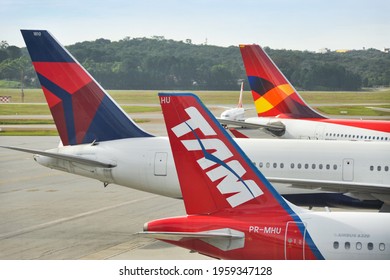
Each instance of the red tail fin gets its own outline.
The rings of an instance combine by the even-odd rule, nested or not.
[[[160,100],[166,124],[185,205],[188,214],[209,214],[224,209],[240,209],[247,206],[252,209],[254,205],[275,210],[283,209],[288,212],[292,211],[281,196],[274,189],[263,175],[253,165],[249,159],[221,126],[215,118],[204,106],[196,96],[189,94],[182,94],[176,95],[159,93]]]
[[[309,106],[304,101],[301,97],[278,68],[263,50],[257,45],[240,45],[240,49],[250,85],[258,116],[265,117],[278,116],[288,118],[323,118],[325,117],[316,112]]]

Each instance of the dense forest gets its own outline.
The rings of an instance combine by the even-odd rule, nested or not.
[[[125,38],[119,41],[112,41],[105,39],[81,42],[66,47],[73,55],[92,75],[106,89],[214,90],[237,90],[239,82],[246,79],[239,48],[234,46],[228,47],[222,47],[207,45],[194,45],[189,41],[183,42],[168,40],[158,35],[151,38]],[[294,86],[299,89],[310,90],[358,90],[364,87],[390,86],[390,54],[374,49],[351,51],[343,53],[332,52],[320,53],[285,50],[275,50],[265,47],[266,51]],[[21,81],[27,87],[39,87],[38,82],[26,49],[8,45],[6,41],[0,41],[0,80],[7,81],[15,81],[11,85],[20,86]]]

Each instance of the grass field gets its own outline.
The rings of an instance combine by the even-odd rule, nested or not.
[[[390,116],[390,112],[375,111],[361,104],[378,104],[376,106],[383,108],[390,108],[390,89],[386,90],[349,92],[300,92],[305,101],[323,113],[330,115],[369,116]],[[11,103],[5,104],[0,104],[0,115],[18,115],[18,118],[1,119],[0,124],[4,125],[17,124],[51,124],[52,120],[34,120],[22,118],[19,116],[28,115],[50,115],[50,111],[47,105],[43,93],[41,89],[24,89],[24,104],[22,104],[21,92],[20,89],[10,89],[0,88],[0,96],[11,96]],[[127,113],[133,113],[161,111],[157,95],[159,91],[149,90],[108,90],[109,94],[116,100]],[[212,105],[221,105],[234,106],[237,104],[239,91],[194,91],[207,106]],[[1,131],[0,135],[56,135],[56,131]],[[245,91],[243,95],[243,100],[244,106],[249,108],[254,107],[252,97],[250,91]],[[145,120],[140,119],[135,122],[145,122]],[[336,106],[329,106],[329,104],[340,104]]]
[[[349,92],[324,92],[304,91],[300,92],[305,101],[310,104],[324,104],[328,103],[337,104],[358,104],[381,103],[390,103],[390,89],[386,90]],[[108,90],[109,94],[120,104],[158,104],[158,90]],[[239,91],[192,91],[193,93],[197,94],[206,105],[213,104],[237,104]],[[44,96],[41,89],[24,89],[24,103],[46,103]],[[18,103],[22,102],[21,93],[20,89],[8,89],[0,88],[0,96],[12,96],[12,103]],[[245,91],[243,95],[243,101],[246,106],[251,106],[253,102],[251,94],[249,91]],[[184,92],[192,92],[185,89]],[[162,92],[171,92],[166,90]]]

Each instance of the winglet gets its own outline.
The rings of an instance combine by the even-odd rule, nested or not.
[[[135,124],[118,105],[93,78],[61,44],[46,30],[21,30],[24,39],[33,64],[52,114],[63,145],[74,145],[88,143],[95,141],[104,141],[137,137],[149,137],[150,135]]]
[[[287,118],[326,118],[315,111],[308,105],[305,102],[283,74],[259,45],[240,45],[240,49],[248,80],[251,88],[254,101],[258,116],[263,117],[268,117],[275,116]]]

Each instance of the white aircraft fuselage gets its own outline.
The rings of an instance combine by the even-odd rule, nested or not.
[[[299,119],[276,118],[272,117],[253,117],[245,119],[245,123],[263,125],[268,125],[276,123],[282,123],[285,128],[285,132],[279,137],[283,139],[298,139],[321,140],[342,140],[365,141],[381,141],[390,142],[390,135],[389,133],[377,130],[360,128],[361,127],[355,127],[348,125],[337,124],[325,121],[318,121]]]
[[[286,184],[278,186],[278,190],[282,195],[294,193],[316,193],[322,186],[326,190],[346,192],[353,197],[369,200],[379,199],[383,201],[390,201],[385,195],[378,195],[379,188],[390,194],[390,176],[388,156],[390,152],[390,144],[378,142],[322,141],[256,139],[234,139],[267,178],[271,181]],[[94,167],[61,159],[57,159],[40,155],[35,155],[35,159],[38,163],[51,168],[100,180],[106,184],[112,183],[144,191],[175,198],[181,198],[180,188],[169,142],[167,137],[149,137],[145,138],[136,138],[108,141],[98,143],[59,147],[47,151],[52,153],[67,154],[94,160],[113,163],[114,167]],[[302,189],[288,187],[295,184]]]

